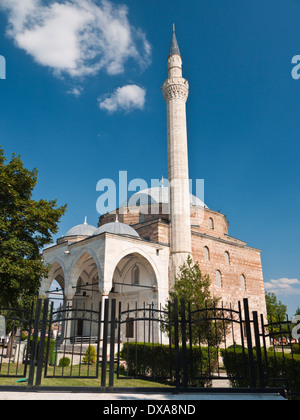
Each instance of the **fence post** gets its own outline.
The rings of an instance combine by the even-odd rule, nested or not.
[[[269,375],[268,358],[267,350],[266,339],[266,335],[264,321],[264,317],[261,313],[261,319],[262,333],[263,341],[264,353],[265,361],[266,377],[269,378],[270,374]]]
[[[187,370],[188,372],[187,365],[187,361],[186,342],[187,338],[186,331],[186,321],[185,304],[185,300],[181,298],[181,317],[182,337],[182,354],[183,374],[183,387],[186,388],[188,387],[188,383]]]
[[[41,330],[39,349],[38,356],[37,368],[36,379],[36,386],[40,386],[41,384],[42,373],[43,365],[44,354],[45,340],[47,324],[48,315],[49,299],[45,299],[44,302],[43,314]],[[50,337],[48,337],[48,341],[50,341]]]
[[[102,359],[102,368],[101,383],[101,387],[104,388],[106,387],[106,379],[107,359],[107,352],[108,332],[108,317],[109,303],[108,299],[105,300],[104,315],[104,321],[103,338]]]
[[[117,324],[118,322],[118,340],[117,359],[117,379],[119,379],[120,375],[120,360],[121,342],[121,320],[122,310],[122,306],[121,302],[119,302],[118,317]]]
[[[98,310],[98,320],[97,339],[97,352],[96,371],[96,376],[98,379],[99,375],[99,364],[100,356],[101,338],[101,321],[102,307],[102,303],[100,300]]]
[[[32,345],[31,351],[30,364],[28,382],[28,387],[33,387],[35,369],[35,365],[37,349],[38,338],[39,328],[39,323],[41,314],[41,310],[42,300],[38,298],[37,303],[35,315],[34,330]]]
[[[260,336],[259,331],[258,314],[256,310],[254,313],[253,311],[253,321],[254,325],[255,343],[256,351],[258,366],[258,371],[259,383],[260,389],[264,388],[264,373],[262,359],[261,351]]]
[[[111,324],[110,345],[110,354],[109,375],[109,387],[111,390],[114,386],[114,365],[115,345],[115,336],[116,316],[116,299],[112,299],[111,304]]]
[[[178,306],[178,301],[175,297],[174,302],[174,330],[175,350],[175,362],[176,384],[176,388],[177,390],[180,386],[180,363],[179,342],[179,327]]]
[[[256,387],[256,381],[255,368],[252,343],[251,325],[249,308],[248,299],[243,299],[244,305],[245,319],[245,323],[247,339],[248,356],[250,372],[250,382],[251,388],[255,389]]]

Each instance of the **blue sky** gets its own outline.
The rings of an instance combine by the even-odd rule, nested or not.
[[[150,183],[151,179],[167,175],[166,112],[161,87],[167,76],[167,58],[174,21],[184,64],[184,75],[190,82],[190,94],[187,107],[190,171],[190,179],[205,178],[205,202],[211,208],[225,213],[230,223],[230,234],[246,241],[251,246],[261,248],[265,283],[288,306],[291,316],[300,304],[299,223],[300,191],[299,163],[300,103],[300,81],[292,78],[292,58],[300,53],[299,21],[300,7],[298,0],[221,0],[163,0],[128,0],[120,1],[80,0],[0,0],[0,54],[6,58],[7,80],[0,80],[0,142],[8,158],[15,152],[21,155],[26,167],[39,169],[39,180],[35,198],[57,198],[60,205],[68,203],[68,212],[61,222],[58,236],[62,236],[71,227],[83,222],[86,215],[90,224],[97,224],[96,200],[99,196],[95,186],[101,178],[118,179],[119,170],[127,170],[129,179],[141,178]]]

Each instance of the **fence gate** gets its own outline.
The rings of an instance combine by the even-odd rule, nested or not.
[[[263,388],[263,381],[258,381],[258,373],[261,379],[262,366],[254,357],[253,347],[258,346],[254,321],[250,319],[248,302],[245,298],[243,308],[239,302],[237,310],[221,307],[209,307],[192,311],[189,303],[183,300],[170,303],[166,309],[158,309],[151,305],[137,306],[123,310],[119,304],[117,367],[117,379],[141,379],[160,382],[166,386],[173,387],[179,390],[194,388],[198,390],[210,388],[224,390],[224,383],[228,390],[231,382],[240,387],[256,390]],[[222,356],[226,356],[239,359],[238,374],[227,373],[222,364]]]
[[[41,329],[39,347],[42,350],[38,352],[39,356],[37,362],[37,372],[35,386],[56,386],[71,389],[81,386],[79,380],[91,380],[92,386],[100,388],[106,386],[107,353],[103,350],[107,345],[107,337],[109,330],[110,322],[108,318],[109,312],[109,302],[106,301],[103,313],[101,302],[97,308],[78,304],[72,307],[68,305],[56,310],[52,304],[48,313],[48,300],[46,300],[44,306],[44,312],[41,324]],[[73,380],[77,380],[75,386]]]
[[[124,311],[119,303],[119,308],[117,348],[117,377],[119,380],[142,379],[148,381],[151,388],[151,381],[173,386],[179,386],[180,376],[179,337],[178,306],[176,301],[175,305],[169,304],[166,309],[159,309],[155,308],[153,303],[148,305],[144,304],[140,309],[136,303],[134,308],[127,307]]]
[[[7,308],[0,308],[0,378],[17,378],[21,379],[27,376],[31,358],[34,360],[34,356],[32,350],[32,337],[33,321],[33,304],[31,310]],[[27,337],[26,341],[22,341],[22,336],[25,336],[25,333]]]

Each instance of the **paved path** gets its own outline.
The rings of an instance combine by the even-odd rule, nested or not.
[[[271,400],[284,401],[284,398],[276,394],[256,394],[252,393],[244,394],[209,393],[197,394],[193,393],[191,394],[187,393],[177,394],[125,394],[103,393],[71,393],[25,392],[0,392],[0,401],[23,400],[87,400],[110,401],[164,401],[192,401],[215,400],[262,400],[269,401]]]

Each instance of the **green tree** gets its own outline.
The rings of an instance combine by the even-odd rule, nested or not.
[[[169,300],[170,304],[166,311],[170,308],[171,320],[174,320],[174,303],[177,299],[179,308],[179,317],[181,302],[183,299],[185,303],[185,312],[187,318],[191,313],[191,331],[189,328],[189,322],[186,323],[187,331],[187,339],[192,341],[192,345],[199,344],[208,344],[212,346],[220,344],[223,340],[227,330],[227,321],[222,321],[223,315],[222,311],[217,309],[221,299],[212,296],[211,291],[211,280],[209,275],[203,275],[200,269],[198,262],[194,263],[190,255],[185,263],[184,263],[175,279],[174,287],[169,294]],[[182,342],[181,328],[179,328],[179,341]],[[166,322],[164,325],[164,331],[168,333],[168,326]],[[171,330],[172,338],[174,338],[174,329]],[[219,317],[219,321],[214,319]]]
[[[269,324],[270,323],[281,322],[285,322],[286,320],[287,308],[282,302],[277,300],[277,296],[273,293],[266,292],[266,296],[267,316]]]
[[[17,306],[25,308],[30,307],[33,300],[37,295],[42,277],[47,275],[49,268],[44,266],[40,256],[41,249],[52,241],[52,235],[58,232],[58,223],[66,210],[66,206],[58,207],[57,200],[42,200],[35,201],[32,197],[34,189],[37,183],[38,175],[37,169],[29,170],[25,168],[19,156],[13,155],[9,163],[6,159],[3,150],[0,145],[0,306],[7,307]]]

